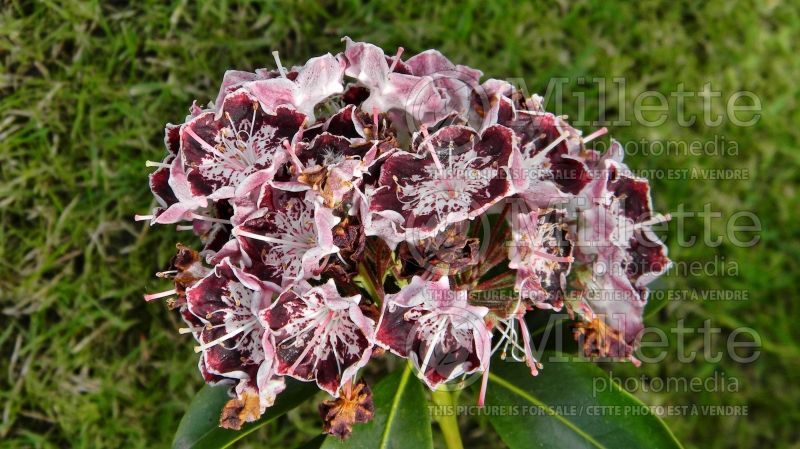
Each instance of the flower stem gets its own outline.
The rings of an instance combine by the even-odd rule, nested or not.
[[[447,449],[463,449],[455,408],[454,393],[446,390],[434,390],[432,393],[432,399],[435,405],[442,406],[446,406],[441,408],[444,412],[435,417],[437,421],[444,438]]]
[[[371,275],[368,271],[368,269],[364,263],[359,263],[359,275],[356,277],[357,281],[360,277],[362,287],[368,292],[372,299],[374,303],[382,302],[383,299],[381,295],[378,294],[373,277]]]

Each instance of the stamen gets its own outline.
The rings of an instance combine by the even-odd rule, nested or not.
[[[299,159],[296,153],[296,145],[291,144],[287,138],[282,143],[284,147],[289,155],[291,159],[292,164],[299,174],[303,171],[304,167],[302,163]],[[302,141],[304,131],[303,128],[300,128],[293,139],[298,143]]]
[[[191,217],[194,219],[204,221],[208,221],[213,223],[230,224],[231,224],[231,221],[226,219],[222,219],[211,217],[200,215],[192,212]]]
[[[168,164],[160,162],[156,162],[148,160],[145,163],[146,167],[154,167],[165,168],[169,169],[170,168],[170,164]]]
[[[170,290],[158,293],[144,295],[144,299],[149,302],[150,301],[161,298],[171,296],[177,293],[176,289],[172,289]]]
[[[333,323],[332,322],[335,312],[332,310],[327,310],[325,319],[318,323],[310,340],[303,351],[294,363],[290,367],[288,371],[290,373],[294,373],[297,368],[305,359],[311,349],[315,349],[319,346],[313,342],[318,339],[320,343],[327,341],[328,336],[330,332]],[[319,333],[319,329],[323,329],[322,335]]]
[[[437,324],[437,328],[433,336],[430,340],[430,346],[427,351],[422,364],[420,368],[420,374],[424,377],[429,362],[435,348],[438,343],[447,321],[447,317],[442,317]]]
[[[485,397],[488,385],[489,373],[489,366],[487,365],[486,370],[483,372],[482,377],[481,386],[478,399],[477,406],[480,408],[484,407],[485,401]],[[488,360],[487,364],[490,363]]]
[[[314,245],[304,244],[299,242],[270,237],[265,235],[261,235],[238,229],[234,229],[233,234],[235,236],[241,236],[255,239],[271,243],[278,244],[300,248],[307,249],[312,247]]]
[[[227,155],[222,153],[201,138],[193,131],[191,127],[185,127],[184,130],[188,134],[198,142],[201,146],[204,149],[212,154],[216,155],[223,159],[224,161],[229,163],[239,170],[245,170],[247,167],[239,161],[235,159],[231,159],[231,157]]]
[[[389,69],[389,72],[393,72],[400,60],[400,56],[401,56],[404,50],[404,48],[399,46],[397,52]]]
[[[534,376],[538,375],[538,369],[542,367],[537,360],[533,357],[530,344],[530,335],[528,331],[527,326],[524,320],[524,309],[520,309],[518,304],[518,311],[516,314],[522,336],[525,360],[531,370],[531,374]]]
[[[237,139],[238,139],[239,135],[238,137],[237,127],[233,121],[231,116],[229,112],[226,111],[225,114],[226,117],[229,122],[231,127],[231,131],[233,132]]]
[[[605,127],[603,127],[587,136],[583,139],[584,143],[587,143],[596,138],[606,134],[609,130]]]
[[[141,215],[137,214],[135,215],[134,216],[134,220],[137,221],[141,221],[152,220],[154,217],[154,215]]]
[[[195,228],[194,227],[193,225],[177,225],[176,228],[176,230],[181,231],[191,231]]]
[[[254,320],[238,328],[232,332],[224,335],[223,336],[205,344],[194,347],[194,351],[198,353],[212,347],[237,335],[240,334],[254,326],[258,322]]]
[[[373,137],[377,140],[378,131],[379,123],[379,110],[377,107],[373,107],[373,115],[374,133]]]
[[[444,179],[444,170],[440,160],[436,151],[433,145],[430,141],[430,136],[426,126],[422,124],[421,130],[420,130],[424,138],[423,145],[428,146],[428,150],[433,160],[434,164],[442,177]]]
[[[634,224],[635,229],[639,229],[646,226],[651,226],[657,224],[666,222],[671,220],[671,215],[669,213],[665,215],[659,214],[656,216],[642,222]]]
[[[285,69],[281,63],[281,62],[278,51],[273,51],[272,54],[276,63],[278,69],[282,78],[287,78]]]
[[[207,143],[204,139],[200,138],[190,127],[184,127],[185,132],[195,139],[205,150],[216,154],[217,152],[216,148]]]
[[[567,135],[565,134],[561,134],[557,139],[552,142],[545,148],[541,151],[542,154],[546,153],[566,139]]]

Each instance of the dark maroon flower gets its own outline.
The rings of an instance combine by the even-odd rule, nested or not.
[[[246,193],[270,181],[284,160],[283,141],[293,137],[306,120],[306,116],[286,107],[278,107],[273,114],[266,114],[252,95],[241,89],[225,97],[220,112],[205,111],[181,127],[181,152],[192,194],[199,197],[228,198]]]
[[[667,256],[667,249],[650,227],[670,218],[659,215],[653,215],[648,182],[632,175],[622,160],[621,146],[613,141],[611,149],[594,163],[596,176],[586,190],[578,208],[579,218],[575,232],[576,240],[576,257],[586,265],[577,279],[578,284],[586,290],[586,306],[592,313],[586,318],[590,321],[600,317],[629,347],[634,346],[643,326],[642,315],[648,294],[647,284],[665,272],[671,264]]]
[[[325,284],[314,287],[304,281],[293,284],[284,291],[270,308],[262,312],[261,320],[274,336],[276,361],[276,372],[281,375],[288,375],[303,381],[316,380],[318,387],[338,397],[340,385],[354,379],[358,369],[366,364],[370,357],[375,323],[364,315],[359,307],[360,296],[341,297],[332,279]]]
[[[488,367],[491,348],[491,335],[484,322],[488,308],[467,304],[467,290],[451,290],[448,277],[444,276],[437,281],[427,281],[417,276],[397,294],[386,295],[380,320],[376,334],[376,343],[396,354],[412,361],[426,384],[433,389],[442,383],[476,371],[482,371]]]
[[[192,327],[182,330],[193,334],[199,344],[194,351],[202,353],[203,362],[201,369],[212,375],[234,380],[238,383],[234,389],[236,396],[255,394],[259,399],[258,416],[273,402],[275,397],[283,388],[283,381],[273,378],[273,355],[265,348],[265,332],[258,318],[259,313],[269,305],[271,296],[278,288],[240,270],[225,260],[214,268],[207,276],[186,291],[187,309],[196,318],[189,321]]]
[[[398,225],[414,238],[421,239],[435,234],[450,224],[474,218],[513,192],[507,170],[514,146],[514,136],[510,129],[498,125],[488,128],[480,135],[470,128],[462,126],[448,126],[421,140],[417,147],[417,154],[406,152],[398,152],[389,157],[382,169],[378,187],[373,194],[370,205],[370,212],[381,213],[387,211],[395,212],[403,219]]]
[[[339,222],[339,218],[334,216],[331,210],[320,205],[315,205],[297,197],[290,197],[277,209],[263,208],[251,214],[244,222],[233,230],[243,254],[247,257],[246,271],[256,274],[261,278],[285,285],[297,280],[318,276],[324,267],[329,256],[338,253],[339,249],[334,243],[332,229]]]

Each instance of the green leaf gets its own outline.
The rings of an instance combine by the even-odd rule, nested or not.
[[[668,304],[669,300],[668,299],[667,290],[663,278],[656,280],[647,286],[651,292],[643,313],[644,318],[649,318],[657,313]],[[652,294],[653,291],[656,291],[660,294]]]
[[[322,445],[326,439],[326,434],[321,434],[307,441],[301,445],[294,449],[320,449]]]
[[[287,389],[279,395],[274,403],[258,421],[245,424],[240,431],[219,428],[219,417],[224,404],[230,399],[227,393],[227,387],[213,387],[206,385],[197,393],[180,423],[172,444],[172,449],[217,449],[229,447],[234,443],[262,426],[296,407],[319,391],[314,382],[308,383],[300,382],[287,378]]]
[[[534,378],[524,363],[511,363],[496,358],[492,360],[486,403],[489,420],[504,442],[512,449],[537,447],[542,448],[620,448],[624,447],[681,448],[680,444],[661,420],[650,413],[647,407],[612,382],[607,374],[590,362],[550,361]],[[543,360],[547,362],[548,352]]]
[[[407,363],[405,367],[380,381],[373,390],[373,399],[375,406],[373,421],[365,424],[355,424],[350,438],[344,442],[330,435],[321,447],[325,449],[353,448],[380,449],[432,448],[432,431],[425,393],[421,383],[411,373]]]

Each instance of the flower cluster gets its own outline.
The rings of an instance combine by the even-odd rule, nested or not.
[[[315,383],[335,398],[321,407],[328,431],[345,437],[352,422],[368,420],[372,410],[369,389],[357,375],[370,360],[388,351],[411,362],[420,378],[431,388],[474,372],[486,375],[493,352],[507,349],[536,374],[542,365],[534,358],[525,317],[537,309],[568,310],[576,321],[574,333],[588,356],[633,360],[649,283],[670,265],[666,249],[650,227],[669,217],[653,215],[648,182],[631,174],[615,141],[605,154],[586,147],[606,130],[585,137],[560,117],[544,111],[541,96],[526,97],[507,82],[495,79],[482,80],[481,71],[454,64],[433,49],[402,60],[402,47],[393,57],[371,44],[346,40],[344,52],[310,59],[303,66],[284,68],[275,52],[276,70],[227,71],[215,101],[202,108],[193,104],[183,124],[165,126],[166,156],[149,177],[157,208],[141,219],[195,233],[203,244],[197,251],[181,245],[169,271],[158,274],[174,281],[172,290],[144,296],[148,301],[163,297],[180,313],[197,342],[200,370],[207,383],[229,385],[232,398],[222,411],[221,426],[235,428],[258,418],[284,389],[286,376]]]

